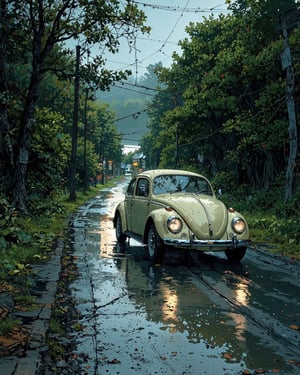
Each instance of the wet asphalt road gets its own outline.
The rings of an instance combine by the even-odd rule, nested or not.
[[[70,235],[70,243],[79,269],[80,277],[71,287],[83,317],[84,330],[78,334],[78,351],[86,353],[90,359],[83,365],[82,374],[129,374],[207,374],[211,375],[232,374],[300,374],[300,323],[300,267],[298,262],[268,255],[261,251],[249,249],[243,261],[237,265],[231,265],[221,253],[217,255],[192,253],[186,257],[182,249],[167,255],[163,264],[153,265],[147,258],[147,249],[133,239],[124,250],[118,249],[112,219],[116,205],[122,199],[128,180],[109,190],[102,190],[100,194],[80,209],[74,219]]]

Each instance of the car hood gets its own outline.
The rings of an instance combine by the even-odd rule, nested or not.
[[[179,194],[175,193],[174,195],[169,195],[165,197],[161,197],[160,202],[161,202],[173,208],[184,220],[198,239],[219,239],[224,233],[227,226],[228,216],[227,209],[222,202],[214,197],[203,195],[202,194],[196,195]]]

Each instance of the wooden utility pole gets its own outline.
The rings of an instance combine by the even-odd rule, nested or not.
[[[70,190],[69,201],[76,201],[76,169],[77,147],[78,129],[79,107],[79,98],[80,76],[79,72],[80,62],[80,47],[78,44],[76,47],[76,64],[75,71],[74,94],[74,109],[73,114],[72,137],[72,147],[71,156],[70,171],[69,182]]]
[[[83,183],[84,187],[84,192],[85,194],[88,188],[87,161],[87,117],[87,106],[89,90],[88,87],[86,87],[85,92],[85,96],[84,115],[84,148],[83,161],[84,175],[84,179]]]
[[[288,125],[289,141],[289,154],[288,163],[286,171],[285,198],[285,203],[292,197],[294,184],[294,169],[297,155],[298,151],[297,138],[297,127],[295,106],[294,95],[294,72],[292,62],[291,53],[288,41],[287,22],[287,17],[283,16],[282,19],[282,28],[284,40],[284,51],[281,57],[282,63],[282,69],[286,71],[287,82],[286,87],[286,95],[288,115],[289,127]]]

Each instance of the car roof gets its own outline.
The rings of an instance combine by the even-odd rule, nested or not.
[[[205,178],[206,180],[206,177],[202,175],[197,173],[184,170],[176,169],[154,169],[150,170],[146,170],[138,174],[138,176],[143,176],[151,178],[153,178],[160,175],[191,175]]]

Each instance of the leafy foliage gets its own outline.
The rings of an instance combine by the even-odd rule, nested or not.
[[[0,196],[0,224],[1,228],[0,237],[0,248],[5,249],[7,248],[9,240],[10,240],[9,236],[13,233],[15,232],[15,222],[17,213],[14,207],[8,202],[6,198],[1,198]]]
[[[281,63],[281,55],[284,49],[282,33],[282,18],[286,16],[290,49],[294,59],[293,63],[296,88],[299,84],[299,67],[298,56],[300,52],[299,37],[300,32],[298,7],[295,1],[272,1],[238,0],[233,2],[228,1],[231,12],[227,15],[221,15],[217,18],[211,16],[198,23],[191,23],[186,29],[189,37],[179,42],[182,49],[182,56],[174,54],[174,62],[170,69],[162,68],[157,69],[159,91],[150,103],[148,133],[141,142],[142,148],[149,158],[149,167],[178,167],[197,171],[206,175],[211,179],[216,189],[222,188],[223,194],[221,198],[228,206],[233,205],[250,216],[250,229],[267,233],[268,239],[278,242],[299,243],[299,223],[297,211],[299,204],[297,193],[299,186],[299,155],[293,170],[294,182],[293,189],[294,195],[288,204],[284,201],[285,191],[284,183],[288,164],[290,147],[288,128],[289,123],[286,99],[287,78]],[[295,91],[295,106],[299,107],[299,91]]]
[[[149,28],[144,26],[145,15],[134,3],[115,0],[99,0],[91,2],[78,0],[56,1],[51,0],[42,2],[34,0],[26,1],[14,0],[9,2],[4,1],[1,7],[0,45],[1,49],[0,64],[0,157],[1,190],[18,208],[20,213],[27,214],[30,197],[30,190],[33,186],[39,196],[48,194],[51,184],[47,187],[39,182],[44,177],[51,175],[50,183],[54,182],[66,165],[65,153],[60,166],[57,170],[52,168],[50,152],[51,146],[44,138],[49,135],[57,148],[59,142],[47,127],[47,120],[52,125],[50,116],[60,113],[65,123],[65,129],[70,130],[72,123],[76,123],[78,109],[77,100],[79,96],[76,83],[75,93],[69,88],[74,76],[74,62],[76,58],[76,82],[85,87],[96,89],[105,90],[114,82],[127,77],[130,71],[112,71],[106,67],[100,52],[94,59],[83,63],[79,55],[74,56],[74,51],[67,46],[67,42],[82,41],[82,49],[88,56],[92,47],[103,48],[113,53],[118,51],[121,37],[127,39],[129,44],[134,40],[137,31],[147,32]],[[38,109],[44,112],[46,107],[48,112],[43,125],[40,117],[36,118]],[[41,168],[32,165],[37,155],[39,161],[48,165]],[[76,154],[77,129],[72,134],[74,149]],[[74,117],[69,116],[73,111],[73,101],[75,94]],[[72,163],[76,161],[72,153],[72,158],[67,162]],[[73,184],[73,163],[70,172]],[[58,134],[63,134],[60,128]],[[44,145],[38,145],[39,140]]]
[[[287,10],[296,12],[295,1],[283,2],[278,1],[278,9],[271,1],[259,2],[249,1],[235,1],[231,6],[232,13],[218,18],[209,17],[200,23],[191,24],[186,28],[190,38],[180,42],[183,52],[181,56],[174,54],[175,62],[170,69],[161,68],[157,70],[159,82],[162,88],[151,103],[154,109],[149,111],[150,120],[148,125],[150,132],[142,142],[143,148],[152,143],[150,160],[156,160],[157,165],[165,167],[181,167],[198,170],[212,179],[224,172],[230,181],[230,188],[237,186],[248,186],[248,193],[270,188],[279,176],[284,176],[288,155],[288,123],[286,103],[286,83],[285,74],[282,70],[280,58],[283,48],[279,15]],[[299,34],[299,28],[289,28],[292,48],[295,55],[300,51],[294,36]],[[159,155],[159,160],[154,158],[152,154]],[[261,22],[264,17],[268,22]]]

